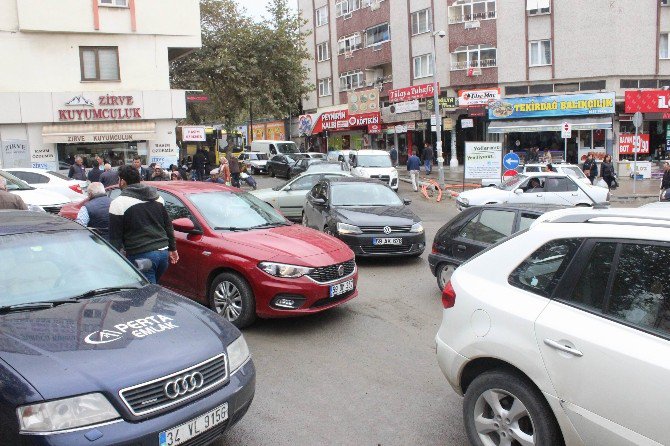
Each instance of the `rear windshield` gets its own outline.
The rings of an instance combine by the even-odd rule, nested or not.
[[[52,171],[47,171],[47,173],[51,175],[60,179],[68,181],[71,180],[69,177],[58,172]]]
[[[295,143],[277,143],[276,145],[279,152],[280,153],[288,154],[293,153],[300,153]]]

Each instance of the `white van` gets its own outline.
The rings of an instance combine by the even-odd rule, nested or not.
[[[251,152],[257,152],[266,153],[270,156],[281,154],[288,154],[301,153],[295,142],[291,141],[260,140],[254,140],[251,144]]]

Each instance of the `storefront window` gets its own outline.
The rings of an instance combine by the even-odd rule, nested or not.
[[[71,160],[78,155],[83,156],[85,167],[90,167],[96,155],[100,155],[114,166],[118,166],[131,163],[134,156],[139,154],[142,159],[142,164],[147,165],[147,143],[143,141],[133,141],[108,144],[89,144],[85,145],[73,144],[57,144],[58,160],[64,162]]]

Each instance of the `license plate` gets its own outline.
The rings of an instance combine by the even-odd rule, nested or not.
[[[353,278],[344,282],[330,286],[330,297],[334,297],[345,293],[354,290],[354,285]]]
[[[400,238],[373,238],[372,241],[373,245],[402,245],[402,239]]]
[[[164,431],[159,434],[159,446],[176,446],[184,443],[210,429],[224,422],[228,417],[228,402],[204,414],[181,425],[168,430]]]

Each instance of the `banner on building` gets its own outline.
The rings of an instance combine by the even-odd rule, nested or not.
[[[2,153],[1,151],[0,156],[3,168],[24,167],[29,165],[31,159],[27,140],[3,140],[1,145]]]
[[[56,165],[56,151],[55,146],[44,146],[46,147],[37,148],[31,150],[31,164],[32,168],[49,169]]]
[[[201,142],[206,141],[206,132],[204,126],[182,126],[182,141],[195,142]]]
[[[391,90],[389,90],[389,102],[402,102],[434,96],[434,88],[433,83],[428,83],[414,86]],[[438,85],[438,91],[439,89],[439,83]]]
[[[619,135],[619,154],[632,155],[636,146],[639,148],[638,154],[650,154],[650,134],[638,134],[638,141],[635,140],[635,133],[623,133]]]
[[[285,126],[283,121],[276,121],[272,122],[265,123],[265,139],[269,140],[273,140],[282,141],[286,140]]]
[[[379,112],[361,114],[350,116],[347,109],[340,110],[322,113],[316,120],[312,130],[312,134],[317,134],[327,130],[330,131],[347,130],[353,127],[367,127],[367,126],[381,123],[381,116]]]
[[[315,115],[309,114],[300,115],[298,121],[298,128],[299,136],[303,137],[311,135],[314,124],[315,119]]]
[[[411,112],[419,110],[419,100],[411,100],[413,101],[400,102],[390,106],[390,113],[404,113]]]
[[[647,113],[661,113],[670,112],[670,91],[666,90],[646,90],[642,91],[638,90],[625,91],[625,113],[632,113],[638,112]]]
[[[348,93],[348,109],[349,115],[355,115],[379,112],[379,91],[375,88],[358,91]]]
[[[472,179],[498,179],[502,177],[502,143],[498,142],[465,142],[465,178]]]
[[[488,115],[490,120],[505,119],[515,119],[549,117],[579,116],[588,115],[602,115],[615,113],[615,92],[610,92],[600,93],[565,95],[535,96],[529,97],[507,98],[497,101],[489,105]]]
[[[458,90],[458,103],[459,107],[463,107],[488,105],[490,103],[501,99],[499,88],[490,88],[488,89],[462,90]]]
[[[439,106],[444,109],[454,109],[458,107],[458,101],[456,97],[443,97],[439,99]],[[426,99],[426,110],[434,110],[434,102],[432,98]]]

